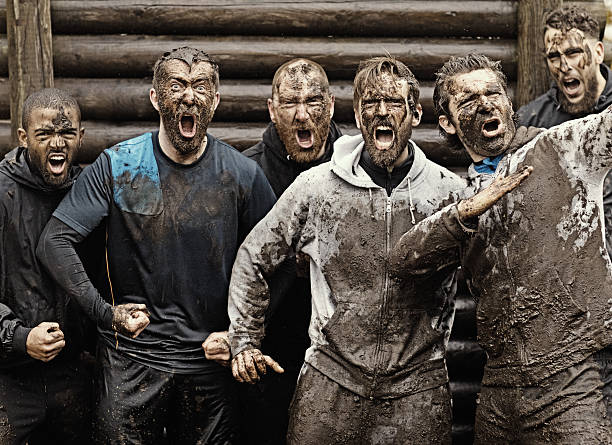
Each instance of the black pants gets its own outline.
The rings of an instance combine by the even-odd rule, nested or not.
[[[60,444],[77,445],[91,443],[92,427],[91,415],[93,403],[93,385],[91,365],[79,360],[67,362],[56,362],[52,361],[47,363],[36,363],[10,372],[0,371],[0,444]]]
[[[192,375],[176,374],[160,371],[136,362],[111,348],[101,344],[98,350],[100,369],[98,401],[96,412],[96,441],[101,444],[185,444],[238,444],[235,414],[235,385],[229,369],[220,367],[218,372]]]
[[[339,385],[309,365],[305,364],[299,379],[291,407],[287,442],[291,445],[383,445],[406,444],[431,445],[451,445],[451,400],[447,384],[435,388],[393,399],[370,399],[362,397]]]
[[[593,356],[600,368],[600,374],[603,385],[602,391],[607,410],[607,418],[612,424],[612,347],[608,347],[595,354]]]
[[[496,387],[483,385],[479,394],[475,428],[475,445],[497,444],[502,445],[528,445],[549,444],[564,445],[587,444],[612,444],[612,428],[607,415],[602,391],[603,385],[600,372],[600,368],[592,357],[582,362],[546,378],[536,386],[520,387]]]

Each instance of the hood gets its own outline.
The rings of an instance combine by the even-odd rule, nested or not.
[[[276,157],[280,159],[284,162],[293,165],[303,171],[307,170],[312,167],[328,161],[330,160],[332,155],[334,142],[342,135],[336,123],[332,119],[330,126],[326,142],[325,152],[322,157],[310,163],[304,164],[294,162],[289,156],[278,134],[274,123],[270,122],[267,127],[262,136],[262,139],[264,143]]]
[[[345,135],[339,138],[335,143],[330,165],[331,170],[342,179],[354,186],[364,188],[381,188],[375,184],[367,173],[359,164],[360,157],[364,147],[363,135],[359,134],[354,136]],[[407,178],[414,182],[426,166],[426,156],[413,140],[409,140],[414,149],[414,160],[406,178],[397,186],[398,189],[407,188]]]
[[[545,130],[545,129],[534,127],[526,127],[522,126],[517,128],[516,132],[507,149],[504,153],[504,157],[514,152],[525,145],[539,134]],[[487,173],[480,173],[475,170],[474,162],[468,167],[468,178],[473,181],[478,177],[489,176],[494,176],[493,174]],[[501,165],[501,161],[497,166]]]
[[[27,149],[24,147],[17,147],[5,155],[4,159],[0,163],[0,173],[7,176],[16,182],[32,189],[51,193],[67,189],[71,187],[76,179],[81,170],[80,167],[72,166],[70,169],[68,181],[59,187],[52,187],[47,184],[39,173],[30,168],[27,158]]]

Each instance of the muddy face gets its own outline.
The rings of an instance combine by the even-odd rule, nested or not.
[[[364,91],[359,103],[360,109],[357,117],[365,143],[365,147],[368,151],[373,162],[380,167],[386,168],[392,166],[405,150],[412,133],[412,126],[418,124],[419,120],[413,113],[414,105],[408,95],[408,84],[389,73],[383,73],[375,84],[375,88],[369,88]]]
[[[277,91],[273,98],[269,103],[269,111],[280,138],[284,145],[287,152],[294,161],[302,163],[312,162],[323,154],[333,111],[333,101],[329,92],[323,87],[325,82],[321,73],[316,69],[304,62],[297,62],[295,66],[291,64],[281,76]]]
[[[214,71],[211,65],[205,62],[194,63],[191,67],[181,60],[172,59],[165,62],[159,84],[161,89],[157,91],[159,112],[166,132],[175,149],[182,154],[188,154],[196,152],[201,146],[206,136],[207,129],[213,116],[215,108],[215,100]]]
[[[582,31],[574,29],[565,32],[551,28],[548,28],[545,34],[545,48],[548,68],[561,93],[558,99],[563,110],[570,114],[582,114],[590,112],[596,103],[600,94],[598,82],[599,62],[596,56],[597,48],[584,35]]]
[[[476,154],[482,157],[495,156],[504,152],[508,147],[516,131],[513,119],[512,105],[503,87],[493,72],[485,69],[479,69],[468,73],[457,75],[451,84],[451,99],[449,103],[450,119],[458,137],[470,155]]]
[[[80,126],[77,109],[60,107],[59,109],[45,108],[33,108],[29,121],[29,127],[27,131],[20,129],[19,134],[20,143],[28,149],[28,154],[31,165],[39,172],[47,184],[53,187],[58,187],[62,185],[68,180],[70,168],[74,157],[80,147],[83,131]]]

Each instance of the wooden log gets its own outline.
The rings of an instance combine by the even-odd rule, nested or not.
[[[7,39],[5,43],[8,47],[8,68],[10,83],[11,140],[13,145],[17,143],[17,130],[21,125],[21,118],[24,100],[31,93],[41,88],[53,86],[53,60],[50,12],[50,0],[8,0],[7,27]]]
[[[303,36],[377,36],[381,37],[434,36],[496,36],[510,38],[516,37],[516,4],[512,1],[438,1],[434,2],[414,1],[396,2],[392,1],[312,2],[278,1],[240,2],[223,0],[212,2],[196,0],[87,1],[83,2],[55,0],[51,4],[53,29],[59,34],[105,34],[114,33],[204,35],[225,35],[229,34]],[[4,21],[5,1],[0,1],[0,20]]]
[[[84,120],[118,121],[157,120],[158,114],[150,104],[148,92],[151,87],[151,79],[97,79],[55,78],[55,85],[73,94],[79,103]],[[220,84],[221,102],[215,114],[216,121],[251,122],[264,122],[269,119],[267,100],[271,94],[271,80],[224,80]],[[352,81],[336,81],[331,84],[331,91],[336,96],[334,117],[337,122],[354,122]],[[420,82],[420,102],[423,108],[422,124],[436,122],[433,107],[433,81]],[[8,101],[9,87],[7,78],[0,78],[0,119],[7,119],[9,115],[9,105]],[[510,88],[511,98],[513,93],[513,84]]]
[[[77,158],[77,162],[84,163],[92,163],[102,150],[119,142],[139,135],[148,131],[153,131],[159,128],[158,122],[125,122],[120,124],[108,122],[94,121],[84,121],[85,137],[82,148]],[[439,136],[437,128],[432,125],[422,125],[413,130],[413,139],[423,150],[430,160],[452,168],[455,171],[462,172],[469,163],[469,159],[463,150],[450,150],[444,140]],[[239,149],[243,150],[257,143],[265,129],[266,123],[239,123],[217,122],[213,121],[209,130],[212,134]],[[10,121],[0,121],[0,150],[8,151],[15,146],[10,141]],[[359,131],[354,125],[339,125],[344,134],[358,134]]]
[[[271,78],[278,66],[294,57],[306,57],[318,62],[324,67],[331,79],[353,79],[358,63],[366,58],[389,53],[407,64],[419,79],[433,79],[433,74],[450,56],[472,52],[484,53],[495,60],[501,60],[505,71],[512,80],[516,74],[516,46],[514,41],[499,39],[422,39],[373,38],[365,40],[341,38],[291,38],[269,37],[198,37],[110,35],[106,36],[54,36],[54,59],[56,75],[67,77],[150,77],[154,62],[164,51],[187,45],[203,49],[211,54],[220,64],[221,78]],[[0,76],[3,65],[0,57]]]

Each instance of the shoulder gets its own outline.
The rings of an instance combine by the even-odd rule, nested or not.
[[[545,122],[552,117],[551,115],[554,111],[555,103],[553,99],[554,91],[555,90],[551,89],[545,93],[520,108],[517,112],[519,122],[521,126],[530,126],[539,127],[546,126]]]
[[[266,146],[263,141],[261,141],[256,144],[245,150],[242,153],[245,157],[258,161],[262,156],[265,150]]]

